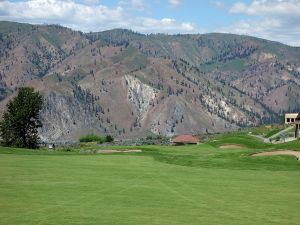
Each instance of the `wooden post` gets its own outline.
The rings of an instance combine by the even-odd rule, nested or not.
[[[299,129],[300,127],[300,114],[299,112],[295,120],[295,126],[296,124],[295,131],[295,137],[296,139],[300,139]]]

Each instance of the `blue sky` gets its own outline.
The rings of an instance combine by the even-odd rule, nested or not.
[[[58,24],[86,32],[93,31],[101,31],[116,28],[125,28],[144,33],[201,33],[220,32],[250,35],[280,42],[294,46],[300,46],[300,0],[210,0],[206,1],[184,0],[155,0],[151,1],[145,0],[0,0],[0,20],[5,20],[38,24]]]

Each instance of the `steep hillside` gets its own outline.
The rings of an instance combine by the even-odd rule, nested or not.
[[[72,30],[55,25],[43,26],[37,26],[26,24],[20,24],[12,22],[0,22],[0,57],[1,61],[0,66],[2,85],[6,88],[12,90],[27,83],[29,81],[33,79],[37,79],[46,75],[50,69],[57,65],[62,63],[64,59],[76,54],[78,50],[82,49],[88,42],[85,38],[82,33],[73,31]]]
[[[8,100],[19,86],[30,85],[41,91],[45,97],[45,104],[41,114],[44,125],[40,132],[44,141],[67,141],[77,139],[80,135],[93,132],[127,138],[155,133],[169,136],[181,133],[193,133],[220,132],[272,121],[279,121],[284,111],[295,111],[300,109],[300,49],[252,37],[227,34],[183,35],[143,35],[127,30],[120,29],[96,33],[85,34],[59,26],[50,25],[40,26],[0,21],[0,104],[3,111]]]

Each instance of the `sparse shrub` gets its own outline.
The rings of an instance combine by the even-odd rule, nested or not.
[[[113,142],[114,140],[114,139],[111,135],[107,135],[105,138],[105,142]]]
[[[82,142],[94,142],[103,143],[103,141],[102,137],[98,136],[94,134],[90,134],[80,137],[79,141]]]
[[[149,134],[146,138],[146,140],[152,140],[154,138],[150,135]]]

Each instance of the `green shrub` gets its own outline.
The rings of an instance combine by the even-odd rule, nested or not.
[[[111,135],[107,135],[105,138],[105,142],[113,142],[114,140],[114,139]]]
[[[146,140],[152,140],[153,139],[152,135],[148,135],[146,138]]]
[[[82,142],[94,142],[103,143],[103,141],[102,137],[98,136],[94,134],[90,134],[80,137],[79,141]]]

